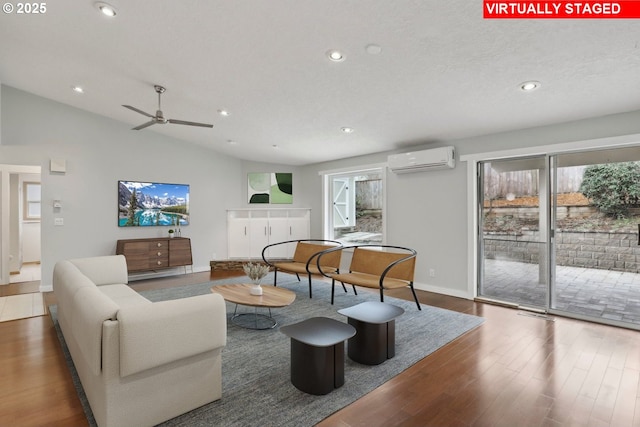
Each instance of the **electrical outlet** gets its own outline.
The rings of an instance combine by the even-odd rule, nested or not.
[[[63,226],[64,224],[64,219],[59,217],[58,217],[54,219],[54,225],[57,226]]]
[[[435,269],[429,269],[429,276],[431,277],[435,277],[436,273],[435,275]]]

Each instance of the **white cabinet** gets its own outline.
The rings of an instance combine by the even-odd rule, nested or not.
[[[269,222],[267,218],[252,218],[250,221],[249,231],[250,229],[250,243],[249,258],[261,258],[262,249],[270,242],[268,233],[269,227]]]
[[[229,257],[232,257],[232,254],[247,254],[250,250],[250,220],[247,218],[228,218],[228,247]]]
[[[270,218],[268,227],[269,235],[269,243],[275,243],[294,239],[290,235],[289,231],[288,218],[283,218],[278,217],[274,218]],[[270,248],[267,255],[274,258],[288,258],[289,256],[287,250],[288,245],[281,245],[281,246]]]
[[[228,226],[228,258],[233,259],[260,259],[263,248],[269,244],[291,240],[308,239],[310,235],[310,209],[304,208],[293,208],[291,209],[236,209],[228,210],[227,216]],[[293,254],[294,245],[284,245],[269,250],[268,256],[275,258],[290,258]]]

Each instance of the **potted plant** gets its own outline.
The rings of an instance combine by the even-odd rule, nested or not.
[[[260,285],[261,280],[267,275],[270,269],[268,265],[263,264],[259,263],[252,263],[250,262],[243,265],[243,269],[245,273],[253,283],[253,286],[250,291],[250,295],[262,295],[262,289]]]
[[[169,238],[173,238],[174,236],[174,231],[173,229],[169,229],[168,231],[169,235]]]

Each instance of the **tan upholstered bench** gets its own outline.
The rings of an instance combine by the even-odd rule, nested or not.
[[[316,260],[319,253],[328,250],[342,247],[341,243],[337,241],[314,239],[307,239],[303,240],[296,240],[274,243],[265,247],[262,252],[262,257],[265,262],[274,269],[274,286],[277,286],[277,272],[280,271],[295,274],[300,282],[300,274],[304,274],[308,276],[309,290],[309,296],[312,297],[312,275],[321,275],[318,264]],[[285,244],[296,245],[293,259],[273,261],[268,260],[266,255],[269,249],[279,245],[286,245]],[[341,251],[331,253],[331,254],[323,258],[322,263],[323,270],[328,273],[338,273],[341,259]]]
[[[333,305],[335,283],[336,279],[344,285],[346,283],[356,286],[379,289],[380,293],[380,301],[384,303],[384,289],[394,289],[409,286],[419,310],[421,310],[413,285],[416,256],[417,252],[412,249],[398,246],[382,245],[359,245],[353,246],[336,248],[322,252],[317,258],[317,268],[323,275],[332,279],[332,294],[331,301]],[[348,273],[333,272],[324,268],[324,257],[329,257],[345,249],[354,250]]]

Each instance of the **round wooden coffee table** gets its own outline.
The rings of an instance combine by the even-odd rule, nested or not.
[[[251,295],[250,290],[254,284],[229,284],[227,285],[219,285],[211,287],[211,292],[220,294],[225,300],[236,305],[231,321],[235,324],[242,327],[250,329],[272,329],[277,325],[277,321],[271,316],[271,308],[276,308],[288,306],[295,300],[295,293],[287,289],[271,286],[262,286],[263,294],[259,296]],[[237,313],[238,305],[254,307],[254,313]],[[268,309],[268,315],[257,313],[259,307]]]

